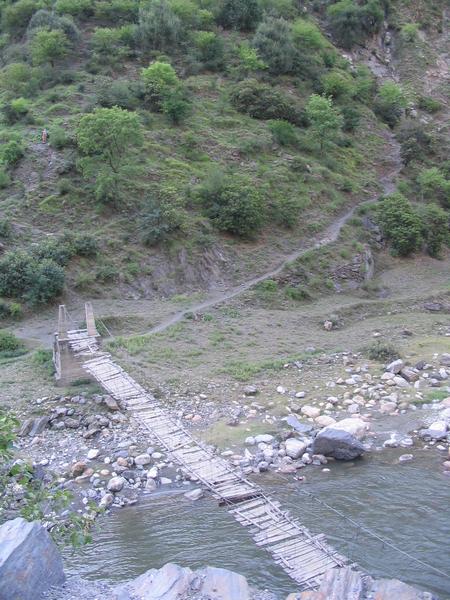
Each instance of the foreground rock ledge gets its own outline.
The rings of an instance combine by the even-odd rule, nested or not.
[[[28,522],[21,517],[4,523],[0,528],[0,600],[38,600],[45,591],[52,586],[62,584],[65,579],[62,559],[56,546],[45,529],[37,522]]]

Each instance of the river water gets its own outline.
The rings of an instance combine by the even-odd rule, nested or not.
[[[442,473],[440,465],[443,460],[435,449],[413,450],[415,458],[413,462],[398,464],[398,456],[411,450],[394,449],[372,453],[356,463],[332,463],[328,474],[319,467],[304,470],[307,480],[303,483],[273,474],[259,475],[257,482],[314,533],[324,532],[333,546],[372,575],[379,577],[394,577],[436,593],[442,599],[450,600],[450,579],[417,563],[383,544],[305,494],[309,492],[412,555],[450,575],[449,535],[450,531],[450,478]],[[173,562],[193,568],[209,565],[232,569],[245,575],[253,586],[272,591],[281,599],[296,589],[295,584],[270,558],[269,554],[255,545],[245,528],[241,527],[227,512],[208,497],[193,503],[182,498],[187,486],[172,486],[144,498],[138,504],[101,519],[94,535],[94,543],[75,554],[66,554],[67,571],[89,578],[115,582],[134,577],[150,568]]]

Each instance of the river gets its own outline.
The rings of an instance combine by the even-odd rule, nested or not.
[[[446,573],[450,573],[449,535],[450,531],[450,478],[443,474],[440,466],[442,459],[435,449],[421,450],[390,449],[372,453],[356,463],[332,463],[327,474],[320,467],[305,469],[306,483],[272,474],[258,475],[258,482],[287,509],[314,533],[324,532],[333,546],[373,576],[396,578],[438,594],[441,600],[450,600],[450,579],[416,563],[360,530],[304,493],[309,492],[412,555]],[[87,578],[115,582],[134,577],[148,569],[172,562],[195,568],[207,565],[229,568],[245,575],[253,586],[274,592],[280,600],[296,589],[295,584],[271,559],[269,555],[254,544],[247,531],[234,521],[228,513],[208,497],[193,503],[183,498],[182,494],[188,487],[175,485],[145,498],[136,505],[102,518],[94,534],[94,543],[73,554],[66,553],[67,571]],[[412,462],[398,464],[398,455],[412,451],[415,457]]]

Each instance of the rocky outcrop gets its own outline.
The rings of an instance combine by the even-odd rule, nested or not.
[[[183,598],[190,598],[193,594],[213,600],[250,600],[250,591],[246,578],[234,572],[225,569],[209,567],[196,571],[173,564],[169,562],[160,569],[151,569],[129,583],[117,587],[115,600],[132,600],[136,596],[143,600],[179,600]]]
[[[37,522],[28,522],[21,518],[17,518],[3,524],[0,528],[0,600],[39,600],[44,592],[52,586],[63,583],[65,579],[62,559],[57,548],[42,525]]]

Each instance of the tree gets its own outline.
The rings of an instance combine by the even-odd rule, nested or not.
[[[244,31],[250,31],[254,29],[261,18],[262,12],[258,0],[221,0],[221,5],[219,14],[217,20],[219,24],[228,29],[238,29]]]
[[[350,48],[357,43],[362,43],[365,37],[378,31],[383,22],[384,17],[383,2],[380,0],[364,0],[360,3],[353,0],[341,0],[328,7],[327,14],[331,30],[338,43],[346,48]]]
[[[401,87],[393,82],[385,82],[380,88],[375,98],[374,107],[375,111],[380,118],[384,121],[392,128],[398,123],[407,105],[407,99]]]
[[[7,31],[17,34],[25,30],[31,17],[38,7],[35,0],[18,0],[17,2],[11,3],[7,6],[4,5],[7,3],[2,3],[2,11],[1,18],[2,28]]]
[[[332,98],[313,94],[310,97],[305,108],[307,117],[310,123],[310,126],[314,136],[319,143],[321,154],[326,145],[333,141],[339,133],[343,124],[343,119],[339,110],[333,106]]]
[[[110,108],[99,108],[82,118],[77,129],[77,142],[80,150],[84,156],[80,161],[81,170],[86,177],[96,176],[96,194],[98,199],[105,200],[112,200],[116,199],[128,166],[131,150],[142,145],[143,140],[140,122],[137,114],[117,107]]]
[[[375,217],[382,230],[383,234],[390,243],[394,254],[402,256],[406,256],[417,250],[421,245],[423,240],[422,235],[422,224],[419,217],[407,199],[400,192],[395,192],[380,201],[375,210]]]
[[[239,112],[247,114],[254,118],[261,119],[281,119],[297,125],[303,124],[300,110],[289,96],[269,85],[261,83],[255,79],[246,79],[234,86],[231,92],[230,99],[232,104]]]
[[[33,37],[31,44],[31,52],[33,63],[39,65],[50,63],[53,68],[55,66],[55,62],[65,57],[68,53],[68,47],[69,45],[67,36],[62,31],[58,30],[47,31],[45,30],[38,30]]]
[[[173,51],[175,46],[179,43],[182,31],[182,24],[180,19],[174,12],[166,0],[149,0],[139,9],[139,17],[138,36],[141,44],[144,50],[148,50]]]
[[[263,21],[257,28],[252,44],[257,49],[258,53],[264,62],[268,65],[269,71],[273,74],[284,74],[293,72],[296,55],[296,51],[293,40],[291,26],[289,22],[282,18],[274,18],[270,17]]]

